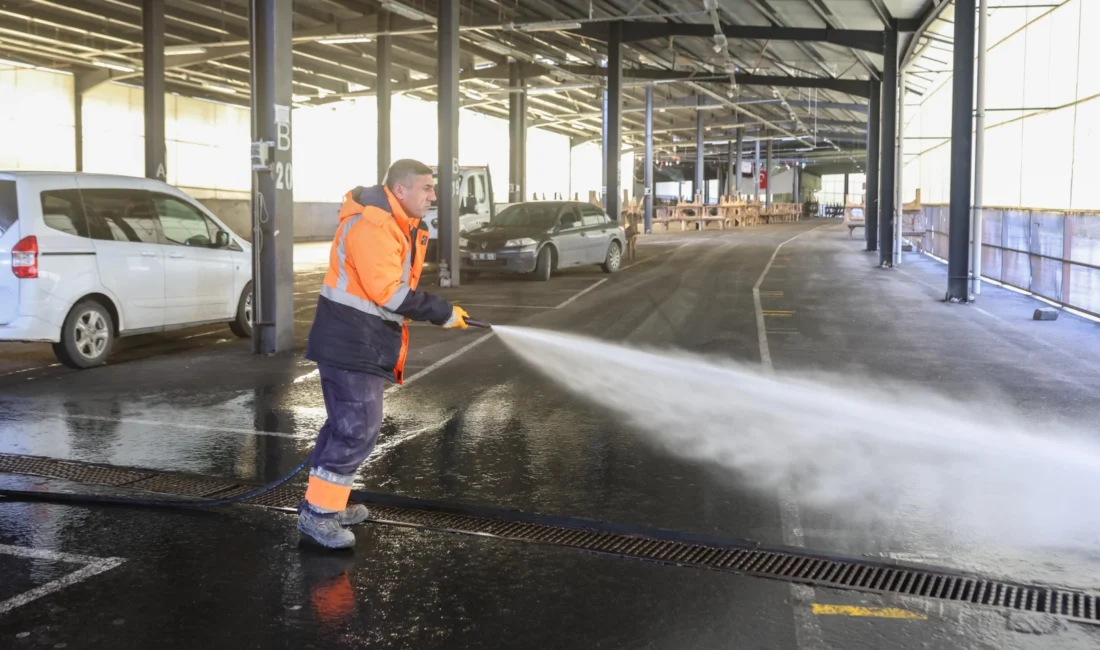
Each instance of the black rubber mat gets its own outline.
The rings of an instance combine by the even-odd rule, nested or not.
[[[908,596],[1054,615],[1081,623],[1100,624],[1100,597],[1081,592],[1037,585],[1026,585],[939,569],[908,566],[890,562],[817,554],[794,548],[765,547],[748,541],[710,538],[671,531],[454,504],[358,491],[352,499],[369,504],[373,522],[550,545],[627,558],[722,571],[823,587]],[[110,467],[43,458],[0,454],[0,472],[38,475],[89,484],[132,488],[160,494],[223,498],[255,489],[255,485],[199,476]],[[293,510],[302,498],[303,488],[283,486],[246,502],[252,505]]]

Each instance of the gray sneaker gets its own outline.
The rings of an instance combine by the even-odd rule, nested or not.
[[[359,504],[351,504],[344,510],[336,514],[336,519],[340,525],[347,527],[359,524],[365,521],[369,518],[369,511],[366,506]]]
[[[333,549],[342,549],[354,547],[356,541],[353,533],[343,528],[336,517],[326,517],[318,516],[307,507],[300,510],[298,521],[298,529],[303,535],[307,536],[314,542],[326,548]]]

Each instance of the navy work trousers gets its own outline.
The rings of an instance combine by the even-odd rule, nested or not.
[[[319,363],[318,368],[321,380],[322,391],[328,419],[321,429],[311,459],[312,467],[348,477],[352,476],[367,457],[372,453],[379,435],[383,414],[384,379],[375,375],[341,369]]]

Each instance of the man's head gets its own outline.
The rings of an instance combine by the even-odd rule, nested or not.
[[[393,163],[388,170],[385,180],[385,184],[398,200],[407,216],[420,219],[424,218],[427,214],[431,204],[436,199],[432,169],[420,162],[412,159],[402,159]]]

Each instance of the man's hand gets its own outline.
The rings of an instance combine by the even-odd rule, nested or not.
[[[443,328],[448,329],[458,328],[459,329],[466,329],[469,327],[465,321],[469,314],[462,308],[457,306],[453,306],[450,318],[444,323]]]

